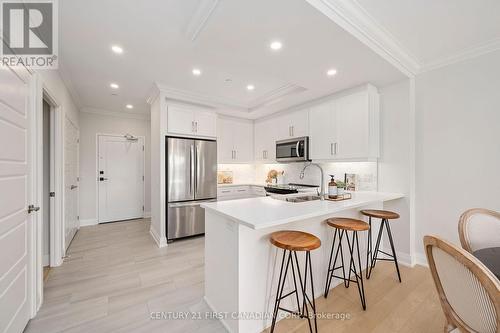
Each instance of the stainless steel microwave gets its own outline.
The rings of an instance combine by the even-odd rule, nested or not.
[[[309,161],[309,137],[298,137],[300,138],[288,139],[284,140],[276,141],[276,162],[300,162]]]

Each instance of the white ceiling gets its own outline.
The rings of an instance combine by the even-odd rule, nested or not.
[[[402,79],[404,75],[374,52],[303,0],[220,0],[195,39],[191,40],[190,27],[200,21],[198,14],[210,12],[201,10],[217,0],[60,0],[60,60],[63,77],[70,81],[81,107],[126,113],[125,105],[131,102],[135,107],[132,112],[147,113],[149,109],[146,100],[154,82],[203,99],[216,101],[222,110],[236,116],[255,118],[368,82],[380,87]],[[270,40],[278,39],[283,42],[283,50],[273,53],[269,48]],[[123,55],[113,54],[110,49],[112,44],[120,44],[125,50]],[[118,83],[120,88],[116,97],[108,86],[112,82]],[[339,73],[334,77],[326,77],[326,70],[335,67]],[[191,74],[192,67],[199,67],[203,73],[199,78]],[[250,82],[257,88],[251,92],[245,89]],[[225,82],[231,77],[232,83]]]
[[[500,47],[500,1],[496,0],[356,0],[365,10],[372,17],[386,30],[411,54],[424,66],[441,61],[472,49],[494,44]]]

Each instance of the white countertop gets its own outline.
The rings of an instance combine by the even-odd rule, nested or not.
[[[252,198],[228,201],[224,201],[202,204],[201,207],[209,210],[238,222],[253,229],[261,229],[320,216],[327,215],[362,206],[372,203],[388,201],[403,198],[403,194],[395,193],[373,192],[353,192],[352,199],[334,202],[326,200],[322,201],[320,200],[298,203],[294,203],[267,197]]]

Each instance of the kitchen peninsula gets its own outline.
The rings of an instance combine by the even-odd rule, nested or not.
[[[311,252],[315,290],[315,297],[319,297],[322,293],[325,281],[333,233],[323,222],[327,218],[336,216],[361,218],[360,209],[384,209],[384,202],[402,198],[403,194],[374,192],[355,192],[350,200],[334,202],[326,200],[318,200],[303,202],[289,202],[270,197],[265,197],[208,203],[202,205],[205,210],[205,300],[212,310],[219,313],[225,313],[221,320],[230,332],[247,333],[258,333],[270,326],[272,309],[275,296],[278,276],[281,253],[269,243],[269,235],[273,232],[281,230],[298,230],[311,233],[320,238],[322,245],[319,249]],[[366,260],[366,235],[360,235],[360,245],[361,257]],[[299,253],[299,260],[303,269],[304,254]],[[378,230],[378,221],[374,221],[372,230]],[[285,304],[291,308],[294,304]],[[286,283],[285,288],[291,286]],[[332,288],[336,285],[333,281]]]

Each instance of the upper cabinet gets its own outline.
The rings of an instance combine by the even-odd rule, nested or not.
[[[187,106],[167,105],[167,133],[173,135],[177,135],[193,137],[200,137],[215,138],[217,135],[217,117],[215,113],[207,110],[203,110]]]
[[[308,114],[307,110],[300,110],[280,115],[274,118],[276,122],[276,126],[275,130],[277,134],[276,137],[277,140],[307,136],[309,131],[308,124]]]
[[[248,120],[238,119],[223,117],[219,117],[218,120],[217,130],[218,158],[218,163],[253,163],[253,122]]]
[[[307,136],[309,131],[308,120],[309,116],[307,110],[301,110],[283,114],[269,118],[255,121],[254,135],[255,139],[255,161],[266,163],[275,163],[275,159],[276,141],[292,138]]]
[[[278,122],[275,117],[269,119],[259,120],[255,121],[254,128],[254,133],[255,143],[254,145],[255,153],[254,157],[255,161],[265,163],[275,163],[275,143],[277,139],[277,130]]]
[[[379,96],[375,88],[368,85],[366,89],[334,99],[312,107],[309,112],[310,157],[314,160],[366,160],[379,158]]]

